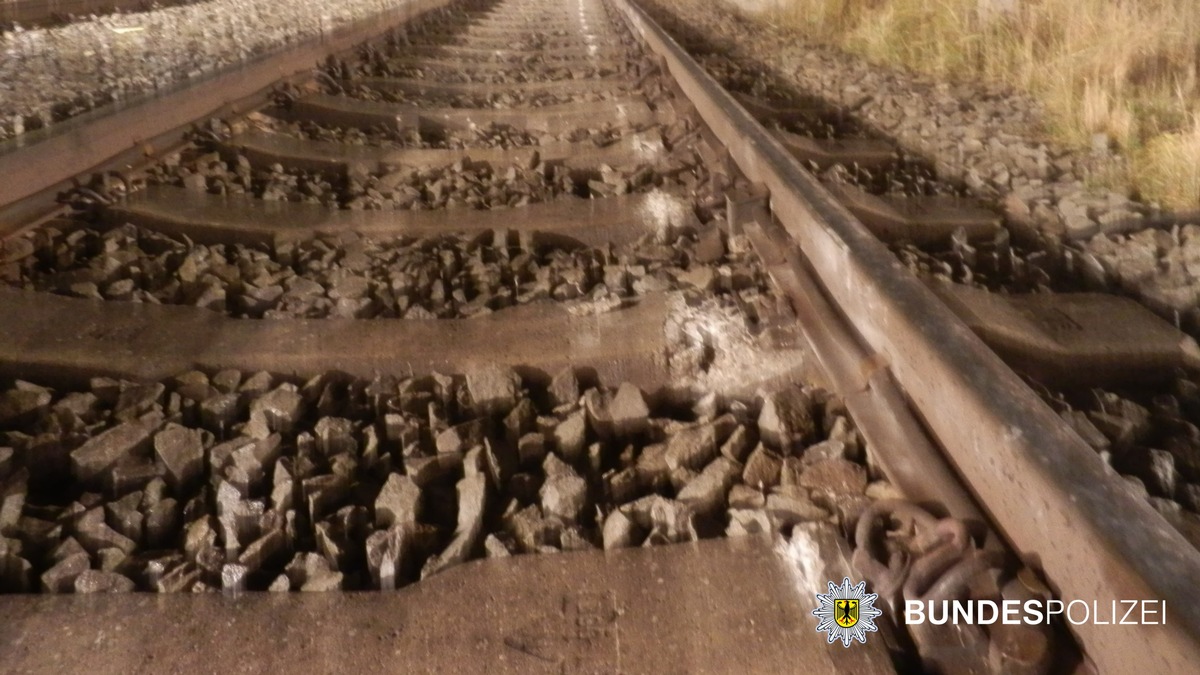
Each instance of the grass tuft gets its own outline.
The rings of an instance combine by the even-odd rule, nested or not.
[[[1190,129],[1156,136],[1135,154],[1133,181],[1137,187],[1144,195],[1154,195],[1157,200],[1164,204],[1176,205],[1180,208],[1193,208],[1200,203],[1200,118],[1196,118]]]
[[[1195,0],[846,0],[777,0],[769,19],[797,31],[808,40],[837,46],[877,62],[949,79],[983,79],[1030,92],[1043,104],[1047,130],[1057,141],[1077,148],[1091,148],[1098,133],[1129,158],[1131,183],[1114,187],[1140,191],[1143,196],[1170,208],[1189,209],[1200,206],[1200,85],[1200,3]],[[985,6],[1012,4],[1013,11],[980,11]]]

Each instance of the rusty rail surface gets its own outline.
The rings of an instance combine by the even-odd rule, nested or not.
[[[1016,375],[922,285],[769,134],[670,37],[629,0],[615,0],[636,32],[665,59],[671,74],[746,176],[769,188],[771,209],[804,253],[828,295],[891,372],[976,497],[1026,562],[1042,569],[1061,598],[1101,602],[1102,607],[1117,599],[1170,598],[1165,625],[1122,631],[1089,624],[1073,627],[1089,658],[1105,672],[1131,672],[1144,669],[1182,673],[1200,660],[1200,594],[1193,580],[1200,578],[1200,554],[1146,503],[1125,490],[1093,450],[1058,418]]]

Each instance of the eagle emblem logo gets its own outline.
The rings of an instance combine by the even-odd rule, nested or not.
[[[882,615],[882,610],[874,607],[878,594],[866,593],[865,581],[852,586],[847,576],[840,585],[828,581],[828,593],[815,595],[819,605],[811,613],[820,620],[816,628],[817,632],[827,632],[829,644],[839,641],[848,648],[854,640],[865,644],[867,633],[879,631],[873,620]]]

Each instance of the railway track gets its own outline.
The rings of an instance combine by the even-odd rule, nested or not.
[[[945,200],[931,174],[820,106],[726,91],[639,9],[622,1],[412,3],[392,30],[363,26],[208,83],[91,120],[0,158],[17,179],[5,188],[0,397],[0,579],[9,621],[0,634],[17,670],[136,669],[152,661],[180,667],[461,669],[465,660],[511,671],[791,671],[799,661],[823,669],[1044,672],[1090,663],[1117,672],[1150,659],[1169,673],[1195,657],[1197,553],[1185,537],[1192,520],[1185,445],[1146,452],[1146,425],[1170,421],[1168,401],[1129,430],[1125,418],[1200,352],[1183,333],[1136,304],[1103,294],[991,295],[974,287],[1022,291],[1048,273],[985,205]],[[1050,598],[1107,604],[1116,599],[1169,599],[1164,624],[1113,634],[1098,626],[903,626],[904,600]],[[879,640],[832,651],[814,630],[812,594],[844,576],[867,580],[884,609]],[[1087,387],[1139,388],[1083,413],[1065,402]],[[1149,485],[1154,508],[1105,465],[1099,449]],[[195,652],[184,632],[160,638],[181,617],[219,648]],[[396,590],[401,593],[280,596],[252,591]],[[64,594],[138,590],[87,603]],[[1117,317],[1130,329],[1122,342],[1103,329]],[[1184,477],[1164,484],[1166,462]],[[1021,376],[1047,389],[1040,399]]]

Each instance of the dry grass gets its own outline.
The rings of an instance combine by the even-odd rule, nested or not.
[[[1200,98],[1200,3],[1196,0],[1010,0],[1016,11],[986,16],[980,13],[981,0],[775,0],[777,7],[770,15],[772,21],[796,30],[812,40],[834,44],[876,62],[897,65],[942,77],[990,80],[1030,92],[1044,104],[1048,132],[1058,141],[1079,147],[1090,147],[1094,134],[1103,133],[1128,157],[1132,187],[1148,198],[1174,208],[1194,208],[1200,204]]]

